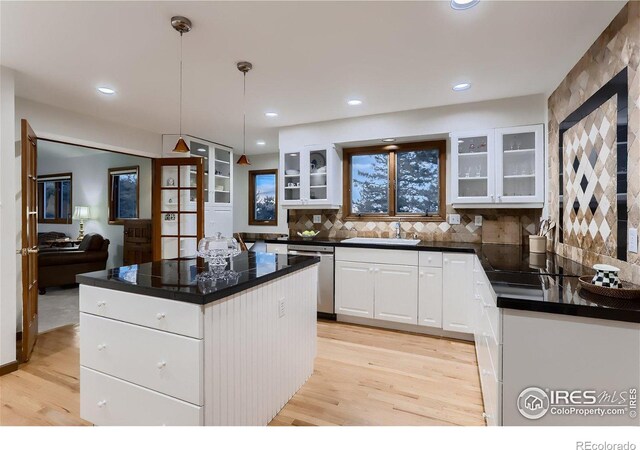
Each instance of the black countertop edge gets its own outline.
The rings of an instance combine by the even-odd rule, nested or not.
[[[201,294],[190,292],[182,292],[154,287],[142,286],[122,281],[105,278],[104,274],[108,271],[100,271],[77,275],[76,282],[85,285],[104,288],[117,291],[132,293],[202,305],[205,305],[230,296],[250,289],[311,266],[320,262],[320,257],[306,257],[295,264],[271,273],[234,285],[226,287],[218,291],[206,294]]]
[[[606,308],[582,305],[551,302],[545,302],[533,300],[520,299],[497,295],[497,305],[499,308],[546,313],[609,320],[621,322],[640,323],[640,310],[636,311],[624,309]]]

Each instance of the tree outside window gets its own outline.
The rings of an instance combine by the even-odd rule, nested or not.
[[[72,222],[72,173],[59,174],[44,175],[38,176],[38,223],[44,223],[69,224]]]
[[[273,169],[263,170],[249,171],[249,225],[262,225],[277,226],[277,170]]]
[[[125,219],[139,218],[139,166],[134,167],[116,168],[109,169],[109,224],[122,224]]]
[[[349,217],[353,219],[370,217],[383,220],[394,220],[404,217],[424,216],[426,220],[444,220],[446,141],[432,141],[351,149],[345,149],[345,193],[344,204]]]

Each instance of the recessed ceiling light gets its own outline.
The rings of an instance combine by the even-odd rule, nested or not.
[[[462,83],[460,83],[453,86],[452,89],[455,91],[462,91],[470,89],[471,85],[470,83],[466,82]]]
[[[463,10],[471,8],[479,3],[479,0],[451,0],[451,7],[456,10]]]
[[[271,118],[273,118],[278,117],[278,113],[274,112],[265,112],[265,116]]]
[[[101,93],[107,95],[112,95],[116,93],[117,92],[113,89],[108,87],[101,86],[96,89]]]
[[[382,139],[382,142],[395,142],[396,139],[394,138],[386,138]]]
[[[362,104],[362,100],[356,99],[352,99],[347,101],[348,105],[353,106],[361,105]]]
[[[258,140],[256,143],[256,145],[262,146],[266,145],[266,142],[262,140]]]

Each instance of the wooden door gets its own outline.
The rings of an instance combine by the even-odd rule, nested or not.
[[[421,267],[419,270],[419,288],[418,286],[419,298],[418,303],[419,325],[441,328],[442,324],[442,310],[443,300],[442,295],[443,289],[442,272],[442,268],[436,267]]]
[[[375,286],[375,294],[374,315],[376,319],[417,325],[418,321],[418,268],[413,266],[393,265],[382,265],[378,264],[374,266]]]
[[[22,169],[21,173],[22,199],[22,247],[20,251],[22,258],[23,321],[19,361],[24,362],[29,360],[37,339],[38,331],[38,250],[37,227],[38,212],[37,207],[37,137],[26,120],[22,118],[21,125],[21,163]]]
[[[373,265],[368,263],[356,262],[349,262],[337,261],[335,264],[335,297],[336,313],[341,314],[360,317],[373,318],[374,314],[374,288]]]
[[[443,260],[443,298],[442,313],[443,329],[449,331],[454,331],[466,333],[474,333],[473,306],[473,261],[474,255],[468,254],[445,253]]]
[[[150,262],[153,260],[153,248],[152,221],[149,219],[126,219],[124,222],[124,239],[123,262],[125,266]]]
[[[163,158],[154,160],[153,209],[154,260],[192,257],[196,255],[198,242],[204,235],[204,169],[203,158],[197,157],[188,158]]]

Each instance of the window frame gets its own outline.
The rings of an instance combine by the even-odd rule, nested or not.
[[[126,167],[117,167],[108,169],[108,224],[113,225],[123,225],[125,220],[140,218],[140,166],[128,166]],[[115,210],[115,200],[113,197],[113,176],[122,174],[122,172],[133,172],[135,171],[137,175],[136,192],[136,218],[119,218],[114,216]]]
[[[345,220],[356,221],[370,220],[386,222],[392,222],[401,219],[419,219],[423,222],[441,222],[446,220],[446,154],[447,140],[431,140],[408,143],[389,144],[343,149],[343,205],[345,213]],[[439,209],[437,214],[431,215],[416,213],[398,213],[396,209],[397,175],[396,171],[397,153],[419,150],[439,150]],[[353,213],[351,209],[351,187],[352,183],[351,176],[352,156],[357,155],[376,154],[387,153],[389,162],[388,185],[388,199],[389,211],[385,214],[368,213],[364,214]]]
[[[261,170],[252,170],[248,171],[248,180],[249,184],[248,191],[248,204],[249,208],[248,215],[248,224],[256,226],[277,226],[278,222],[278,177],[278,169],[263,169]],[[258,175],[275,175],[275,212],[276,212],[274,220],[266,221],[259,221],[255,219],[255,180]]]
[[[45,224],[72,224],[73,208],[73,174],[70,172],[66,173],[39,175],[37,178],[38,218],[38,223]],[[55,200],[56,204],[55,208],[56,218],[52,219],[45,218],[44,213],[44,183],[48,181],[53,181],[64,180],[68,179],[70,184],[69,197],[69,214],[68,218],[57,217],[60,210],[61,192],[60,188],[56,188]]]

